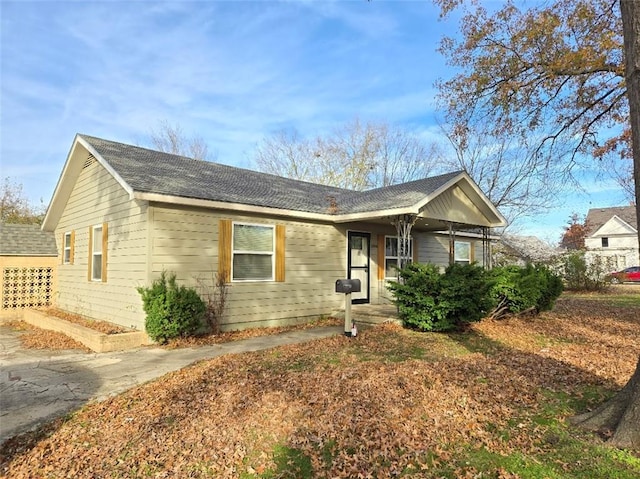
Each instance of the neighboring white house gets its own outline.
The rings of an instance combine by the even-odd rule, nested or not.
[[[585,239],[585,243],[588,253],[591,257],[597,256],[602,259],[604,268],[611,271],[618,271],[627,267],[640,265],[640,261],[636,212],[636,206],[626,206],[624,207],[596,208],[589,210],[586,219],[588,234]]]

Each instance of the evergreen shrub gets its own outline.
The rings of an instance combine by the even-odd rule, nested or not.
[[[450,265],[442,275],[436,265],[412,263],[408,265],[400,271],[400,281],[393,281],[388,284],[393,294],[403,323],[408,327],[425,331],[449,331],[461,328],[470,322],[479,321],[492,305],[488,293],[489,285],[485,269],[475,265]]]
[[[400,281],[390,281],[389,287],[395,299],[400,317],[405,326],[424,331],[449,331],[463,328],[470,323],[479,321],[486,316],[497,319],[527,311],[534,313],[551,309],[563,290],[562,280],[544,265],[523,267],[513,266],[503,267],[488,271],[477,265],[466,265],[452,264],[442,274],[437,266],[430,264],[413,264],[408,265],[400,271]]]
[[[581,291],[599,291],[605,289],[608,285],[606,278],[606,273],[601,257],[595,255],[589,263],[586,258],[584,251],[574,251],[563,255],[560,259],[560,266],[565,285],[568,290]]]
[[[144,310],[146,314],[145,327],[146,331],[153,340],[164,344],[169,339],[192,335],[199,329],[206,310],[206,305],[194,288],[192,288],[177,284],[175,272],[168,275],[163,271],[160,277],[154,281],[150,287],[138,287],[137,290],[142,298]]]
[[[509,266],[494,268],[490,273],[491,282],[490,293],[494,305],[489,317],[499,319],[509,315],[530,311],[536,314],[543,311],[552,309],[563,288],[562,280],[544,265],[529,265],[523,267]]]

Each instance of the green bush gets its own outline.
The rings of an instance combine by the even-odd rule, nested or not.
[[[478,321],[485,317],[500,318],[525,311],[538,312],[551,309],[564,288],[561,279],[544,265],[523,267],[513,266],[502,267],[487,271],[477,265],[451,265],[441,274],[437,266],[429,264],[410,264],[400,271],[400,282],[389,282],[389,288],[393,293],[400,317],[405,326],[425,331],[447,331],[460,329],[470,323]]]
[[[430,264],[414,264],[408,265],[400,271],[401,282],[392,281],[388,285],[395,298],[400,317],[406,326],[425,331],[448,331],[461,328],[468,323],[480,320],[491,306],[488,283],[485,269],[474,265],[450,265],[442,275],[437,266]]]
[[[490,293],[494,306],[488,317],[499,319],[511,314],[516,314],[526,311],[531,311],[535,313],[546,310],[550,310],[563,290],[563,285],[560,278],[543,265],[534,266],[529,264],[525,267],[509,266],[495,268],[490,272],[491,282]]]
[[[606,288],[608,285],[606,278],[606,272],[602,260],[599,256],[595,256],[589,264],[586,260],[584,251],[575,251],[565,255],[560,258],[560,265],[565,285],[567,289],[577,291],[598,291]]]
[[[168,275],[163,271],[160,278],[154,281],[150,287],[138,287],[137,291],[142,295],[143,307],[146,314],[145,328],[150,337],[155,341],[164,343],[169,339],[182,336],[188,336],[194,334],[199,328],[206,309],[206,305],[194,288],[189,288],[183,285],[177,285],[175,272]]]
[[[540,281],[544,286],[536,305],[538,311],[549,311],[553,308],[558,297],[560,296],[564,289],[564,285],[562,279],[558,275],[554,273],[545,265],[537,265],[536,268]]]

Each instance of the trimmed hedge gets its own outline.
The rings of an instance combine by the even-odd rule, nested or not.
[[[153,340],[162,343],[176,337],[193,335],[200,327],[206,310],[206,305],[194,288],[189,288],[183,285],[177,285],[175,272],[168,275],[163,271],[159,279],[155,280],[150,287],[138,287],[137,291],[142,295],[143,307],[146,314],[145,327],[146,331]]]
[[[562,291],[562,281],[546,267],[529,265],[525,267],[510,266],[487,271],[478,265],[450,265],[442,274],[437,266],[430,264],[410,264],[400,271],[401,282],[392,281],[388,284],[398,307],[399,315],[405,326],[424,331],[449,331],[463,328],[470,323],[478,321],[487,316],[497,319],[526,311],[538,312],[551,309]]]

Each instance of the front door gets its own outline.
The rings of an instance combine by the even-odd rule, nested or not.
[[[361,303],[370,303],[369,288],[370,250],[370,240],[371,236],[369,233],[353,232],[348,232],[348,279],[359,279],[361,283],[361,292],[357,293],[352,293],[352,303],[356,304]]]

